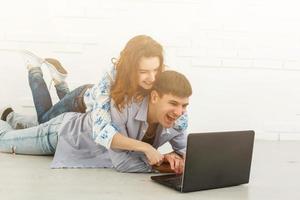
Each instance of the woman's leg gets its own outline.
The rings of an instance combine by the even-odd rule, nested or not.
[[[37,114],[38,121],[39,123],[43,123],[44,122],[42,119],[44,115],[52,106],[52,104],[51,97],[46,84],[43,78],[43,76],[42,71],[40,67],[35,67],[28,70],[28,77],[29,83],[32,93],[34,103]]]
[[[69,88],[66,82],[64,81],[62,82],[61,82],[57,84],[55,84],[56,91],[58,96],[60,100],[67,94],[70,92]]]
[[[7,122],[0,120],[0,151],[3,152],[22,154],[37,155],[54,155],[58,140],[58,131],[65,115],[61,115],[46,123],[30,128],[18,130],[14,130]]]
[[[43,114],[39,120],[40,123],[46,122],[55,117],[63,113],[68,112],[77,112],[84,113],[86,108],[84,102],[83,97],[85,90],[93,85],[83,85],[70,92],[64,96],[61,100],[54,105]]]
[[[62,98],[59,102],[52,106],[52,103],[50,95],[42,74],[41,67],[30,68],[28,78],[32,93],[33,99],[37,114],[37,117],[39,124],[46,122],[55,117],[63,113],[68,112],[81,112],[81,113],[85,112],[85,106],[83,100],[83,95],[87,88],[92,86],[90,85],[84,85],[66,94],[67,89],[65,85],[58,86],[61,93]]]
[[[70,91],[66,82],[65,81],[66,77],[67,79],[67,74],[68,74],[66,70],[57,59],[51,58],[45,58],[45,63],[47,66],[50,72],[50,74],[54,83],[54,85],[56,89],[57,94],[60,100],[61,99],[65,96],[65,95],[69,93]]]

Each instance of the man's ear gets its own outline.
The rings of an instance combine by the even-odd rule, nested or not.
[[[156,90],[152,90],[150,94],[151,100],[150,98],[151,102],[152,103],[156,103],[158,101],[159,95],[157,91]]]

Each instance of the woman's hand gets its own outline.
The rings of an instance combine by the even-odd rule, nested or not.
[[[151,166],[152,165],[160,166],[161,164],[164,160],[164,156],[157,150],[149,144],[147,143],[145,143],[145,148],[143,152],[144,152],[148,160],[148,162]]]
[[[159,166],[164,160],[164,156],[162,154],[149,144],[135,139],[129,138],[125,136],[120,133],[116,133],[118,134],[115,134],[112,140],[111,147],[113,149],[119,149],[123,150],[134,151],[143,152],[146,156],[150,165],[155,165]]]

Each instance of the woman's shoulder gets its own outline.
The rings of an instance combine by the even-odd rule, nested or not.
[[[173,128],[179,131],[183,131],[187,130],[188,126],[188,117],[187,113],[185,113],[182,115],[176,120],[174,125]]]

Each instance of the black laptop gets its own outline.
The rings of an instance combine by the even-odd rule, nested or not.
[[[251,163],[254,139],[254,131],[233,131],[229,132],[194,133],[188,134],[186,157],[184,171],[182,175],[171,174],[155,176],[151,176],[151,179],[159,183],[175,189],[181,192],[188,192],[233,186],[248,183],[249,181]]]

